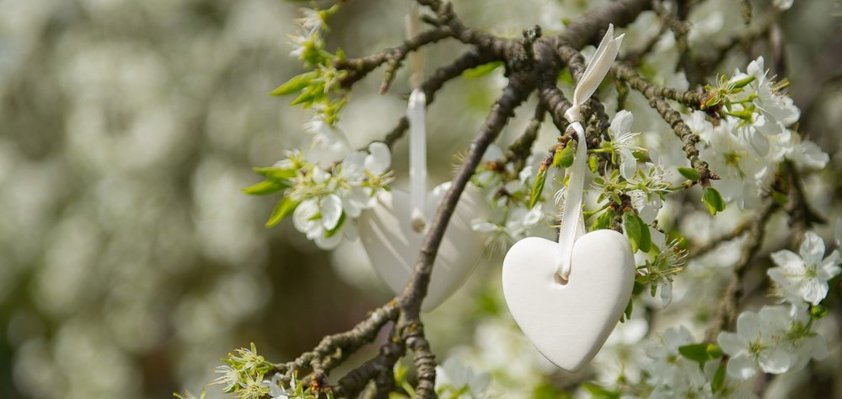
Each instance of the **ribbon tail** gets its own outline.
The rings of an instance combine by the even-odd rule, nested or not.
[[[415,232],[421,232],[426,224],[426,143],[425,114],[426,100],[424,92],[418,88],[411,92],[407,113],[410,127],[410,195],[411,223]]]

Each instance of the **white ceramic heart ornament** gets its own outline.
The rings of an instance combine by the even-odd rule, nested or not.
[[[589,362],[600,349],[619,319],[630,298],[634,282],[634,260],[629,243],[623,235],[612,230],[601,230],[585,234],[581,207],[586,171],[587,147],[578,107],[588,99],[604,77],[616,57],[622,37],[614,38],[611,25],[575,90],[573,106],[564,114],[572,124],[567,128],[577,135],[578,144],[573,165],[567,170],[570,175],[558,243],[538,237],[530,237],[519,241],[507,252],[503,265],[503,292],[511,314],[524,333],[547,359],[566,371],[576,371]]]
[[[429,193],[426,192],[426,166],[424,144],[423,108],[425,104],[423,92],[417,90],[411,95],[408,113],[410,121],[410,193],[395,188],[390,192],[379,193],[376,207],[364,212],[358,220],[359,235],[375,270],[395,293],[401,292],[409,281],[425,234],[425,224],[435,213],[450,183],[439,185]],[[444,235],[435,260],[427,295],[421,309],[427,311],[434,309],[452,294],[468,277],[482,256],[482,238],[472,230],[471,223],[475,219],[484,217],[486,206],[480,193],[475,188],[468,188],[463,192]]]
[[[401,292],[409,281],[424,237],[424,232],[415,231],[410,217],[411,213],[410,196],[406,191],[394,189],[390,192],[385,192],[378,194],[378,204],[373,208],[363,213],[358,221],[359,235],[374,268],[379,275],[395,293]],[[483,217],[480,210],[484,209],[483,199],[475,189],[469,189],[463,193],[442,240],[435,260],[427,294],[422,305],[422,310],[427,311],[434,309],[455,292],[468,277],[482,256],[482,238],[471,229],[472,220]],[[436,187],[426,197],[425,213],[428,217],[434,214],[450,183],[446,183]]]

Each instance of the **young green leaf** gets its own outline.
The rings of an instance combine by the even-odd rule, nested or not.
[[[684,167],[680,167],[679,169],[678,167],[678,172],[684,177],[689,180],[693,181],[697,181],[699,180],[701,176],[699,172],[696,169],[692,168]]]
[[[725,211],[725,203],[720,193],[713,187],[709,187],[705,189],[702,199],[702,201],[705,207],[711,215],[715,215],[718,212]]]
[[[589,230],[591,231],[610,228],[613,221],[614,215],[613,209],[609,208],[601,213],[596,219],[592,222]]]
[[[715,343],[710,343],[708,344],[707,345],[706,350],[711,359],[721,358],[724,354],[719,346]]]
[[[279,86],[271,92],[271,95],[278,96],[288,95],[299,91],[308,86],[317,75],[317,71],[312,71],[294,76],[284,83]]]
[[[726,373],[726,362],[721,362],[718,367],[711,382],[711,388],[714,393],[720,392],[724,386],[724,384]]]
[[[285,189],[290,186],[283,181],[277,180],[268,179],[259,182],[251,186],[241,189],[245,194],[254,195],[266,195],[274,193]]]
[[[289,197],[285,197],[277,203],[274,208],[269,218],[265,224],[266,228],[270,228],[275,226],[279,223],[287,216],[291,214],[296,208],[300,202],[291,199]]]
[[[536,177],[531,191],[529,205],[529,209],[533,208],[540,198],[545,184],[547,169],[540,168]]]
[[[599,162],[598,158],[594,155],[595,156],[590,156],[588,159],[588,166],[592,173],[597,173]]]
[[[465,70],[461,75],[465,78],[469,78],[469,79],[481,77],[486,75],[492,72],[503,65],[503,61],[495,61],[489,63],[480,65],[476,67]]]
[[[269,179],[285,181],[291,179],[296,175],[297,171],[294,169],[286,169],[274,166],[270,167],[254,167],[253,171]]]
[[[560,167],[567,168],[571,166],[573,162],[574,158],[574,149],[572,144],[573,140],[569,140],[564,147],[558,147],[553,156],[552,166],[556,167]]]
[[[708,344],[704,343],[699,343],[697,344],[692,344],[681,346],[678,349],[680,354],[686,358],[692,360],[696,362],[703,363],[711,359],[707,349]]]
[[[627,236],[628,234],[633,253],[639,250],[645,253],[649,251],[652,243],[649,228],[634,212],[626,212],[623,216],[623,223]]]
[[[630,320],[631,315],[633,311],[634,299],[635,298],[630,298],[630,299],[622,315],[621,316],[621,322],[625,322],[626,320]]]

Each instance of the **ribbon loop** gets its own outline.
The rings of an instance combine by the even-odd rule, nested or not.
[[[569,121],[568,132],[576,134],[577,146],[574,162],[568,170],[569,178],[566,198],[562,208],[562,224],[559,231],[559,263],[557,272],[563,281],[567,281],[572,267],[572,255],[575,242],[585,232],[582,208],[587,158],[587,144],[582,124],[583,116],[580,109],[581,105],[588,101],[606,75],[617,56],[624,35],[613,38],[614,26],[610,24],[591,61],[586,68],[574,90],[573,104],[564,114],[565,118]]]

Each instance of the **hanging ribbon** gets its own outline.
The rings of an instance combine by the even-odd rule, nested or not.
[[[426,101],[424,92],[418,88],[411,92],[407,113],[410,129],[410,198],[411,220],[413,228],[416,232],[421,232],[426,224],[426,172],[426,142],[425,113]]]
[[[575,134],[577,139],[577,147],[574,162],[566,173],[570,173],[565,201],[562,207],[562,223],[559,233],[559,263],[557,272],[562,279],[567,282],[571,268],[574,242],[585,232],[582,210],[583,196],[587,157],[587,144],[582,124],[583,120],[580,108],[592,95],[604,78],[617,56],[624,34],[614,38],[613,33],[613,25],[610,25],[601,41],[591,61],[579,81],[574,91],[572,106],[564,113],[565,117],[570,123],[567,128],[566,134]]]
[[[426,198],[427,194],[426,185],[427,176],[426,157],[426,137],[425,118],[426,98],[424,92],[420,88],[423,75],[423,57],[419,50],[408,55],[412,72],[409,81],[410,85],[413,89],[409,99],[407,114],[410,130],[410,193],[411,225],[416,232],[422,232],[426,224]],[[419,34],[421,22],[417,4],[412,4],[406,19],[406,34],[409,39]]]

